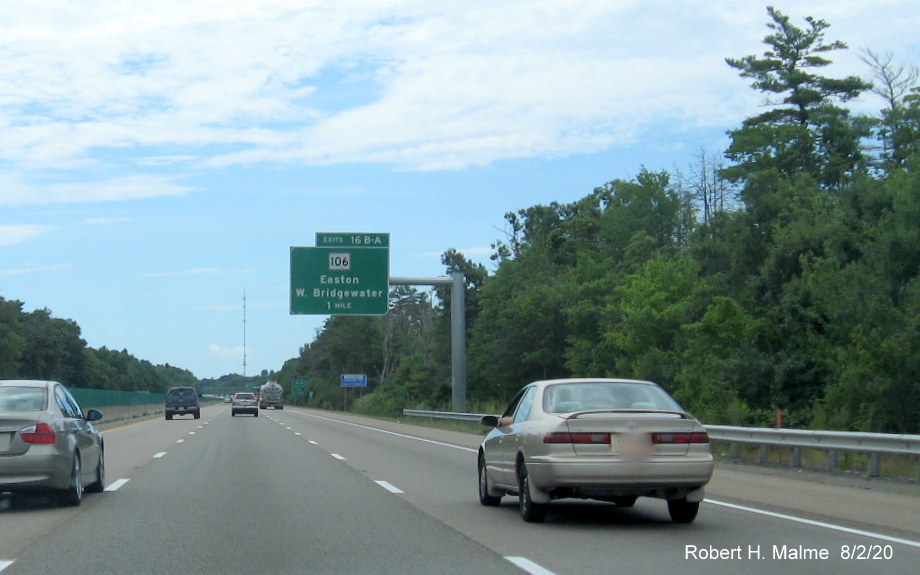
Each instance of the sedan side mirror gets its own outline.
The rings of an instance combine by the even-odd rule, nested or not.
[[[103,418],[103,413],[95,409],[90,409],[85,416],[86,421],[92,422],[97,421]]]
[[[499,419],[497,416],[491,415],[486,415],[481,420],[482,425],[487,427],[491,427],[493,428],[498,427]]]

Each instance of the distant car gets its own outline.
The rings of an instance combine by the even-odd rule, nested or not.
[[[177,415],[181,415],[192,414],[196,420],[200,418],[200,408],[198,392],[194,387],[171,387],[164,396],[164,403],[165,419],[170,420]]]
[[[258,418],[259,412],[258,399],[254,393],[245,392],[235,393],[232,398],[231,403],[231,415],[234,416],[238,413],[249,413]]]
[[[479,500],[485,506],[498,506],[503,495],[517,495],[521,517],[528,522],[544,521],[550,501],[561,498],[595,499],[629,507],[641,496],[666,499],[671,519],[677,523],[689,523],[695,519],[714,465],[709,438],[705,428],[684,410],[659,386],[651,382],[619,379],[562,379],[533,382],[518,392],[502,416],[484,416],[483,424],[492,428],[480,446],[478,460]]]
[[[80,506],[84,491],[101,493],[105,486],[104,440],[102,436],[91,423],[102,418],[102,412],[90,409],[85,415],[76,401],[62,384],[52,381],[18,380],[0,380],[0,492],[33,493],[51,492],[55,494],[60,505]]]

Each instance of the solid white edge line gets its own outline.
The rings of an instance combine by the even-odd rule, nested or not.
[[[466,447],[417,437],[368,426],[307,413],[299,412],[306,416],[332,422],[361,428],[399,437],[450,448],[456,449],[473,453],[477,453],[479,450]]]
[[[402,494],[405,492],[386,481],[378,480],[374,482],[379,485],[388,491],[394,494]]]
[[[505,559],[524,571],[532,575],[555,575],[554,573],[523,557],[516,557],[506,556]]]
[[[836,525],[778,513],[713,500],[706,498],[705,502],[715,505],[781,519],[847,533],[886,541],[905,545],[917,548],[920,548],[920,542],[903,539],[880,534]]]
[[[105,488],[104,491],[109,492],[115,492],[131,480],[123,478],[117,480]]]
[[[14,562],[15,561],[9,560],[0,560],[0,572],[11,566]]]

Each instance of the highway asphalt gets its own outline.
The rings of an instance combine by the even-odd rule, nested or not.
[[[720,469],[711,485],[697,521],[689,525],[671,524],[664,501],[642,499],[631,509],[579,501],[555,501],[545,524],[526,524],[519,518],[513,498],[507,497],[499,508],[480,507],[476,495],[476,436],[309,410],[265,410],[258,417],[230,415],[229,407],[215,404],[204,409],[201,419],[150,419],[106,430],[108,491],[86,497],[80,508],[58,509],[50,498],[17,498],[0,503],[0,570],[4,574],[108,573],[269,574],[303,573],[550,574],[662,573],[883,574],[916,573],[920,558],[920,497]]]

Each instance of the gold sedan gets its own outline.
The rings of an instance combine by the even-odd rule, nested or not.
[[[688,414],[659,386],[651,382],[621,379],[557,379],[531,383],[518,392],[502,416],[484,416],[482,424],[492,428],[480,446],[478,466],[480,503],[487,506],[498,505],[503,495],[518,495],[521,517],[528,522],[543,522],[551,499],[580,498],[612,502],[625,507],[633,505],[639,496],[666,499],[672,521],[687,524],[695,519],[714,466],[708,434],[702,424]]]

